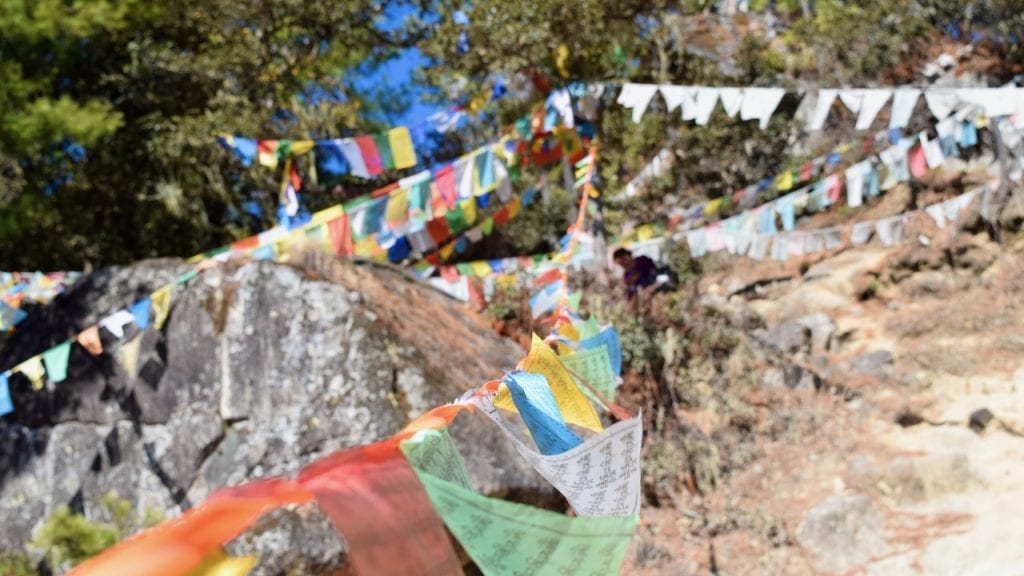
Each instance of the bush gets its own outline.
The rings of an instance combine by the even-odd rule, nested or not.
[[[99,553],[119,541],[122,535],[115,527],[101,523],[93,522],[78,514],[73,513],[67,506],[63,506],[50,515],[34,541],[34,545],[46,551],[46,560],[50,566],[55,567],[67,564],[74,566]]]
[[[38,573],[33,567],[31,561],[25,554],[9,552],[0,552],[0,576],[33,576]]]

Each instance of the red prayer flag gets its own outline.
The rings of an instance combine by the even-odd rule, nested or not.
[[[917,145],[911,149],[908,156],[909,168],[912,175],[916,178],[920,178],[927,174],[928,168],[925,154],[923,146]]]
[[[562,271],[557,268],[552,268],[533,280],[533,287],[543,287],[562,279]]]
[[[504,207],[496,213],[493,218],[495,225],[503,225],[509,221],[510,217],[509,209],[506,207]]]
[[[417,476],[395,442],[389,440],[377,444],[351,449],[326,459],[307,468],[300,476],[300,483],[314,494],[320,507],[331,520],[348,545],[348,559],[357,574],[416,574],[445,576],[451,574],[462,574],[461,566],[443,525]]]
[[[367,169],[367,173],[371,176],[378,175],[383,172],[380,157],[374,137],[367,135],[358,136],[354,139],[358,147],[363,158],[364,163]]]
[[[447,208],[453,208],[458,201],[458,197],[457,184],[455,178],[454,166],[450,164],[438,170],[434,175],[434,179],[441,199]]]
[[[812,162],[807,162],[801,166],[800,178],[802,182],[808,181],[812,178],[812,174],[813,166]]]
[[[430,236],[434,243],[439,245],[445,241],[451,234],[446,218],[443,217],[439,218],[435,218],[426,223],[426,227]]]
[[[339,256],[350,256],[353,252],[353,243],[350,228],[348,215],[344,214],[338,218],[332,220],[327,223],[328,234],[335,251],[335,254]]]

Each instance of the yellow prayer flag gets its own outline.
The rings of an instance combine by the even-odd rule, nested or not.
[[[391,150],[393,162],[396,169],[402,169],[415,166],[417,162],[409,129],[403,126],[389,130],[388,134],[388,138]]]
[[[712,200],[705,204],[703,211],[703,216],[713,216],[718,214],[720,208],[723,201],[721,197],[716,199]]]
[[[603,427],[593,406],[583,393],[550,347],[534,333],[530,351],[526,359],[521,363],[524,371],[545,375],[563,418],[568,423],[575,424],[600,433]],[[494,405],[513,412],[517,411],[507,386],[502,385],[494,399]]]
[[[153,312],[153,324],[156,329],[162,329],[165,322],[169,314],[172,292],[172,285],[167,285],[150,294],[151,305]]]
[[[570,55],[570,49],[563,41],[556,49],[554,59],[557,71],[563,79],[569,78],[570,74],[568,67],[568,63]]]
[[[477,261],[471,262],[471,269],[476,277],[483,278],[491,274],[493,271],[490,266],[486,260]]]
[[[653,226],[649,225],[644,225],[636,230],[638,241],[644,241],[653,238],[655,234],[655,230]]]
[[[45,376],[45,368],[40,354],[24,361],[12,369],[12,372],[19,372],[26,376],[30,381],[34,390],[42,390]]]
[[[409,198],[407,189],[396,189],[390,196],[387,203],[385,219],[389,226],[399,226],[408,220],[408,212]]]
[[[438,252],[442,260],[447,260],[451,257],[454,252],[455,242],[450,242],[440,248]]]
[[[139,335],[123,343],[120,348],[119,353],[122,366],[129,377],[133,378],[137,376],[138,360],[142,339]]]
[[[793,188],[793,180],[792,171],[787,170],[779,174],[775,179],[775,186],[778,191],[787,191]]]
[[[507,204],[509,219],[512,219],[518,216],[521,206],[521,201],[519,197],[515,197],[510,201]]]
[[[328,223],[345,214],[344,208],[342,204],[338,204],[329,208],[313,213],[309,223],[311,226],[315,226]]]
[[[200,565],[190,572],[188,576],[246,576],[254,568],[258,560],[255,556],[233,557],[229,557],[222,551],[218,550],[205,559]]]
[[[558,328],[558,334],[570,340],[577,341],[581,340],[580,334],[577,328],[571,324],[564,324]]]
[[[375,247],[378,245],[375,236],[372,235],[355,242],[353,246],[353,253],[355,256],[364,257],[364,258],[373,256]]]
[[[291,153],[294,155],[298,155],[305,154],[311,151],[315,145],[315,141],[311,140],[302,140],[300,141],[293,141],[291,145]]]
[[[460,206],[467,225],[471,226],[477,221],[477,208],[476,201],[473,197],[460,202]]]

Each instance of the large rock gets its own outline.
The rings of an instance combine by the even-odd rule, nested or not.
[[[804,325],[796,321],[784,321],[764,332],[761,339],[764,343],[777,349],[785,353],[794,353],[806,349],[811,339],[811,330]]]
[[[831,317],[823,313],[815,313],[797,319],[795,322],[810,331],[810,341],[812,351],[816,353],[823,353],[827,352],[831,349],[833,337],[837,330],[837,326]]]
[[[865,495],[850,495],[829,497],[810,510],[798,527],[796,536],[799,544],[812,553],[819,570],[827,572],[844,572],[886,551],[888,547],[883,537],[884,526],[882,517]]]
[[[350,265],[308,254],[300,266],[263,263],[230,264],[205,272],[176,293],[170,319],[163,331],[147,330],[122,342],[107,342],[107,353],[95,359],[76,347],[69,379],[50,390],[35,392],[19,377],[11,382],[16,411],[0,421],[0,550],[21,548],[48,514],[67,503],[97,520],[107,513],[98,501],[111,492],[134,503],[137,514],[158,511],[171,518],[220,488],[260,477],[291,474],[326,453],[385,438],[428,409],[447,402],[512,368],[524,351],[490,331],[483,320],[453,300],[391,269]],[[24,323],[0,357],[5,367],[40,351],[166,283],[188,268],[176,261],[159,261],[94,273]],[[478,490],[549,505],[558,502],[551,487],[522,460],[495,428],[478,415],[468,413],[451,427]],[[272,574],[331,565],[341,543],[325,543],[322,536],[310,537],[308,556],[287,537],[255,536],[248,540],[282,544],[259,549]],[[273,517],[260,533],[321,534],[323,521],[317,514],[292,512]],[[138,345],[137,371],[127,371],[118,360],[122,347]]]

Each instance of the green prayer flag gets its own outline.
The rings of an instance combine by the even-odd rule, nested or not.
[[[401,445],[439,515],[483,573],[493,576],[528,574],[542,576],[560,576],[566,574],[601,575],[618,573],[639,521],[639,516],[613,517],[573,517],[521,504],[485,497],[461,485],[462,463],[457,451],[428,459],[425,455],[431,444],[445,441],[429,438],[435,434],[447,435],[447,431],[424,431]],[[420,450],[409,445],[425,440],[428,444]],[[426,469],[431,469],[451,480],[431,474]]]
[[[583,295],[581,291],[578,291],[571,294],[568,299],[568,303],[571,309],[575,311],[578,311],[581,301]]]
[[[524,115],[515,121],[515,129],[521,139],[530,140],[532,136],[531,119],[530,115]]]
[[[469,489],[470,485],[468,471],[449,432],[445,428],[441,430],[424,430],[417,433],[411,441],[403,442],[401,446],[402,451],[413,467],[441,479]]]
[[[591,316],[587,321],[580,323],[574,323],[579,333],[581,341],[588,339],[599,334],[601,330],[601,328],[595,317]]]
[[[614,400],[615,391],[617,386],[617,379],[612,369],[608,348],[606,344],[595,348],[582,350],[575,353],[559,357],[559,359],[566,368],[582,377],[608,400]],[[599,400],[592,395],[585,385],[579,384],[584,393],[594,401],[600,404]]]
[[[468,226],[463,209],[460,203],[453,208],[448,210],[444,216],[449,228],[451,234],[454,235],[458,234],[467,228]]]
[[[46,351],[42,355],[48,378],[53,382],[57,383],[66,380],[72,341],[68,340]]]
[[[493,218],[487,218],[480,224],[480,228],[484,236],[489,236],[493,232],[494,222]]]
[[[198,270],[190,270],[190,271],[181,275],[176,279],[175,283],[178,285],[186,284],[187,283],[198,275]]]
[[[395,168],[395,166],[388,133],[374,134],[373,136],[378,152],[382,169],[387,170]]]

